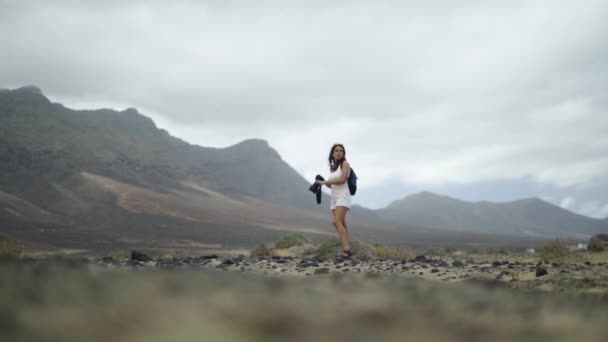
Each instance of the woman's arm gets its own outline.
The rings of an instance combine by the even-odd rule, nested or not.
[[[315,182],[316,184],[325,185],[330,188],[332,187],[331,184],[328,184],[326,183],[327,181],[316,180]]]
[[[350,166],[347,161],[344,161],[342,165],[342,172],[340,177],[336,179],[327,181],[326,180],[323,184],[327,185],[329,187],[334,184],[339,185],[343,184],[347,181],[349,172],[350,172]]]

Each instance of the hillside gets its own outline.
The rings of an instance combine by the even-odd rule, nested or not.
[[[532,235],[588,236],[597,233],[608,231],[608,226],[605,221],[593,219],[574,213],[537,198],[524,199],[505,203],[494,203],[485,201],[474,203],[443,196],[428,192],[423,192],[408,196],[398,201],[393,202],[386,207],[376,211],[382,216],[399,223],[406,224],[413,224],[459,231],[471,231],[491,233],[500,233]]]

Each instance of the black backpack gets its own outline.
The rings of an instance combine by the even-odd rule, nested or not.
[[[354,171],[355,170],[351,167],[349,175],[347,181],[350,194],[351,195],[355,195],[357,188],[357,177]]]

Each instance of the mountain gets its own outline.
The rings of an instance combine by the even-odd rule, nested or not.
[[[308,182],[292,168],[264,140],[250,139],[224,149],[195,146],[171,136],[165,131],[157,128],[153,121],[131,108],[121,112],[111,110],[75,111],[49,102],[38,88],[27,87],[0,93],[0,144],[3,148],[2,155],[6,160],[1,171],[0,185],[11,191],[29,191],[31,178],[40,178],[45,180],[70,177],[83,172],[109,177],[126,183],[160,190],[164,188],[185,187],[184,183],[193,184],[218,192],[237,197],[249,196],[295,207],[313,208],[317,205],[307,191],[285,191],[297,187],[308,189]]]
[[[108,109],[88,110],[74,110],[48,100],[40,89],[29,86],[12,90],[0,89],[0,234],[25,242],[33,248],[61,248],[103,251],[135,247],[169,251],[189,249],[197,252],[222,248],[250,248],[263,242],[274,241],[289,232],[302,232],[317,241],[337,236],[331,222],[328,195],[324,194],[321,207],[317,205],[313,194],[308,191],[311,180],[303,179],[265,140],[249,139],[225,148],[212,148],[193,145],[172,136],[134,108],[118,111]],[[524,246],[540,241],[532,237],[479,232],[459,232],[426,227],[422,225],[384,220],[380,212],[354,205],[347,223],[353,239],[426,248],[434,246]]]
[[[113,248],[122,242],[143,241],[158,245],[160,240],[205,241],[215,246],[229,243],[234,246],[249,245],[274,239],[288,231],[305,231],[319,235],[328,235],[327,216],[329,197],[324,195],[323,206],[318,206],[308,189],[309,183],[281,158],[264,140],[250,139],[226,148],[208,148],[189,144],[156,127],[153,121],[132,108],[120,111],[106,109],[77,111],[49,101],[38,88],[30,86],[12,90],[0,90],[0,220],[0,232],[44,245],[60,245],[75,248],[85,246]]]
[[[92,110],[73,110],[48,100],[38,88],[30,86],[12,90],[0,89],[0,234],[25,242],[33,248],[55,248],[111,250],[132,246],[165,250],[184,249],[250,248],[262,242],[275,241],[287,232],[303,232],[317,240],[336,236],[331,220],[328,195],[324,194],[322,206],[317,205],[313,194],[308,191],[310,181],[303,178],[264,140],[249,139],[225,148],[209,148],[189,144],[156,127],[153,121],[132,108],[120,111],[106,109]],[[400,227],[379,221],[362,208],[355,221],[349,224],[353,238],[383,242],[407,242],[411,245],[439,243],[435,232],[422,227]],[[475,235],[466,241],[478,239],[481,235]]]
[[[456,199],[428,192],[421,192],[391,203],[385,208],[376,211],[379,215],[395,222],[464,231],[534,235],[589,236],[596,233],[608,231],[608,225],[604,222],[574,213],[537,198],[524,199],[505,203],[494,203],[485,201],[474,203]]]

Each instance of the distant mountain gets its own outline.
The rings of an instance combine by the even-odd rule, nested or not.
[[[31,243],[38,247],[107,250],[136,247],[168,250],[230,248],[252,247],[262,242],[274,241],[288,232],[303,232],[317,240],[336,236],[329,210],[329,196],[324,193],[321,206],[317,205],[313,194],[308,191],[311,180],[303,179],[265,140],[249,139],[226,148],[209,148],[189,144],[156,127],[153,121],[132,108],[120,111],[106,109],[92,110],[73,110],[48,100],[38,88],[29,86],[13,90],[0,89],[0,234]],[[467,233],[428,228],[422,225],[383,220],[384,214],[359,206],[353,206],[348,223],[352,238],[383,243],[403,243],[409,246],[480,246],[529,245],[539,240],[530,237],[508,236],[475,232]]]
[[[421,192],[391,203],[385,208],[376,211],[379,215],[395,222],[462,231],[468,231],[536,235],[587,236],[591,234],[608,231],[608,225],[604,222],[574,213],[537,198],[524,199],[505,203],[494,203],[485,201],[474,203],[456,199],[428,192]]]
[[[320,236],[330,234],[328,221],[329,197],[325,193],[322,206],[317,206],[313,194],[308,191],[309,183],[290,166],[264,140],[250,139],[226,148],[208,148],[189,144],[156,127],[153,121],[132,108],[120,111],[106,109],[92,110],[73,110],[48,100],[37,87],[30,86],[12,90],[0,89],[0,232],[45,245],[58,245],[76,247],[112,248],[116,244],[138,241],[159,246],[166,240],[204,241],[212,244],[249,245],[274,239],[288,231],[306,231]]]
[[[207,148],[190,144],[171,136],[165,131],[156,127],[153,121],[131,108],[121,112],[106,109],[77,111],[50,102],[39,89],[31,86],[11,91],[3,90],[0,94],[0,145],[4,149],[0,152],[5,162],[0,167],[0,186],[11,191],[33,191],[38,195],[37,185],[31,183],[32,177],[46,181],[73,176],[81,172],[85,172],[108,177],[130,184],[157,189],[183,187],[183,183],[190,183],[231,196],[239,197],[248,196],[295,207],[316,208],[313,197],[307,190],[309,183],[290,166],[264,140],[250,139],[226,148]],[[293,191],[298,188],[303,191]]]

